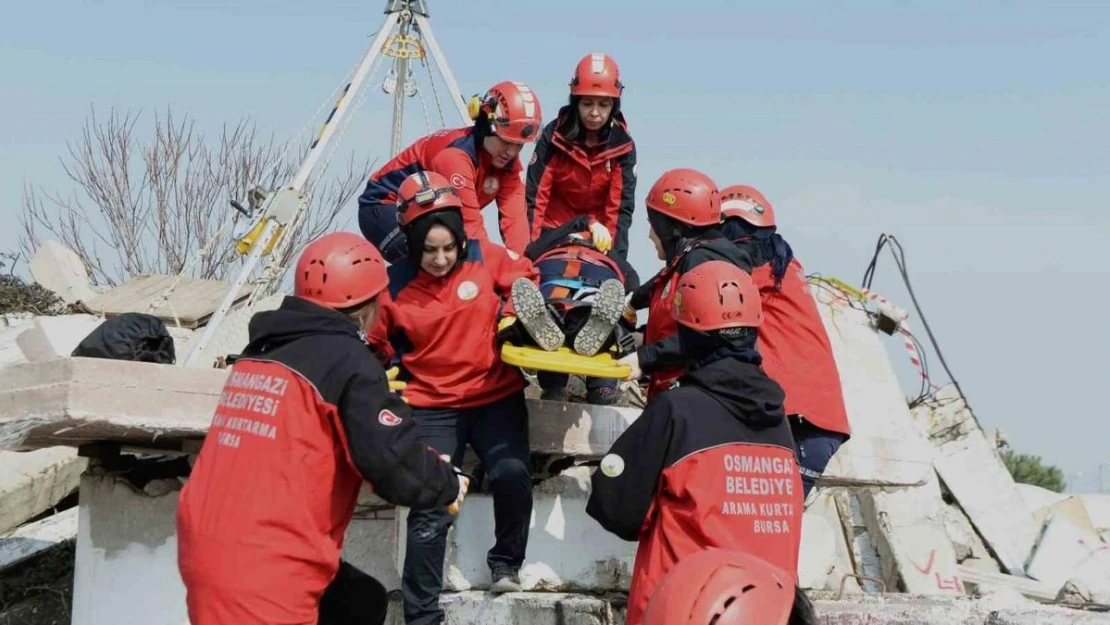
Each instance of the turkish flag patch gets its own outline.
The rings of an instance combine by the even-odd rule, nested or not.
[[[379,412],[378,419],[382,425],[389,427],[397,426],[401,423],[402,419],[394,414],[393,412],[387,409],[384,409]]]

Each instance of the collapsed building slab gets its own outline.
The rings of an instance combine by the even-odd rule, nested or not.
[[[139,312],[153,315],[170,324],[193,329],[203,324],[214,313],[231,286],[225,281],[173,275],[141,274],[133,276],[125,283],[84,302],[88,309],[107,318],[129,312]],[[251,287],[246,285],[241,288],[234,301],[239,303],[250,295]]]
[[[23,562],[64,542],[74,540],[77,532],[78,518],[78,508],[70,508],[64,511],[35,522],[21,526],[10,534],[0,537],[0,571]]]
[[[48,510],[77,489],[81,474],[85,469],[88,460],[77,457],[76,450],[65,447],[53,447],[27,452],[0,451],[0,535],[5,534],[31,519]]]

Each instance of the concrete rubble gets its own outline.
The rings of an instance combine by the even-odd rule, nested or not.
[[[997,455],[995,434],[987,435],[953,389],[945,388],[930,401],[910,411],[882,341],[866,313],[815,289],[840,370],[853,436],[834,458],[804,513],[799,581],[816,598],[821,624],[977,624],[1110,623],[1110,617],[1090,611],[1110,608],[1110,496],[1062,495],[1014,483]],[[68,539],[76,541],[73,625],[179,625],[185,622],[184,589],[177,574],[174,523],[178,494],[207,429],[228,370],[212,367],[220,357],[242,349],[251,313],[279,306],[281,294],[228,314],[193,367],[73,358],[67,355],[103,318],[102,314],[48,317],[4,316],[0,331],[0,449],[19,450],[0,453],[0,532],[17,531],[21,544],[0,542],[0,553],[31,554]],[[491,497],[479,489],[470,495],[450,535],[445,572],[447,623],[620,624],[636,547],[602,531],[584,512],[591,466],[570,466],[599,459],[640,410],[529,400],[536,491],[528,558],[520,575],[526,592],[492,598],[484,592],[490,581],[485,563],[493,517]],[[80,286],[81,273],[63,251],[49,245],[41,253],[63,261],[55,272],[40,263],[35,277],[65,298],[107,315],[132,310],[168,315],[181,362],[197,344],[217,290],[211,284],[187,284],[204,298],[164,298],[168,277],[140,277],[114,290],[94,294]],[[344,556],[394,590],[399,589],[406,513],[364,491],[347,535]],[[81,497],[77,508],[40,518],[79,485]],[[401,623],[399,606],[393,606],[390,622]],[[1073,608],[1042,606],[1059,601]]]

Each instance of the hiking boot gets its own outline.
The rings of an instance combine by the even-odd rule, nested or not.
[[[548,311],[543,295],[535,284],[525,278],[519,278],[512,284],[511,295],[517,318],[540,348],[546,351],[554,351],[563,345],[565,338],[564,334]]]
[[[552,388],[541,388],[540,400],[566,402],[568,395],[566,387],[554,387]]]
[[[609,406],[618,404],[623,399],[623,391],[618,387],[606,387],[608,386],[588,390],[587,395],[587,403],[596,405]]]
[[[489,591],[495,593],[520,592],[522,589],[519,578],[519,569],[515,567],[505,566],[499,566],[491,570],[492,582]]]
[[[609,279],[602,283],[595,298],[587,320],[577,334],[574,341],[574,351],[583,356],[595,356],[604,345],[612,334],[615,325],[623,315],[625,291],[621,281],[614,279]]]

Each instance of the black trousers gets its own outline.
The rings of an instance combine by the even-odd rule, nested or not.
[[[414,415],[419,425],[419,440],[443,454],[451,455],[453,464],[460,466],[468,443],[474,449],[485,469],[485,482],[493,497],[495,543],[488,553],[487,562],[491,569],[502,567],[520,567],[524,561],[533,504],[527,406],[522,391],[501,400],[471,409],[414,409]],[[439,604],[448,531],[454,519],[445,508],[410,510],[407,519],[407,543],[402,576],[405,622],[409,625],[430,625],[444,620],[444,613]]]
[[[329,585],[321,599],[318,625],[384,625],[387,616],[388,596],[384,587],[378,580],[344,561],[340,561],[340,566],[336,576]]]

